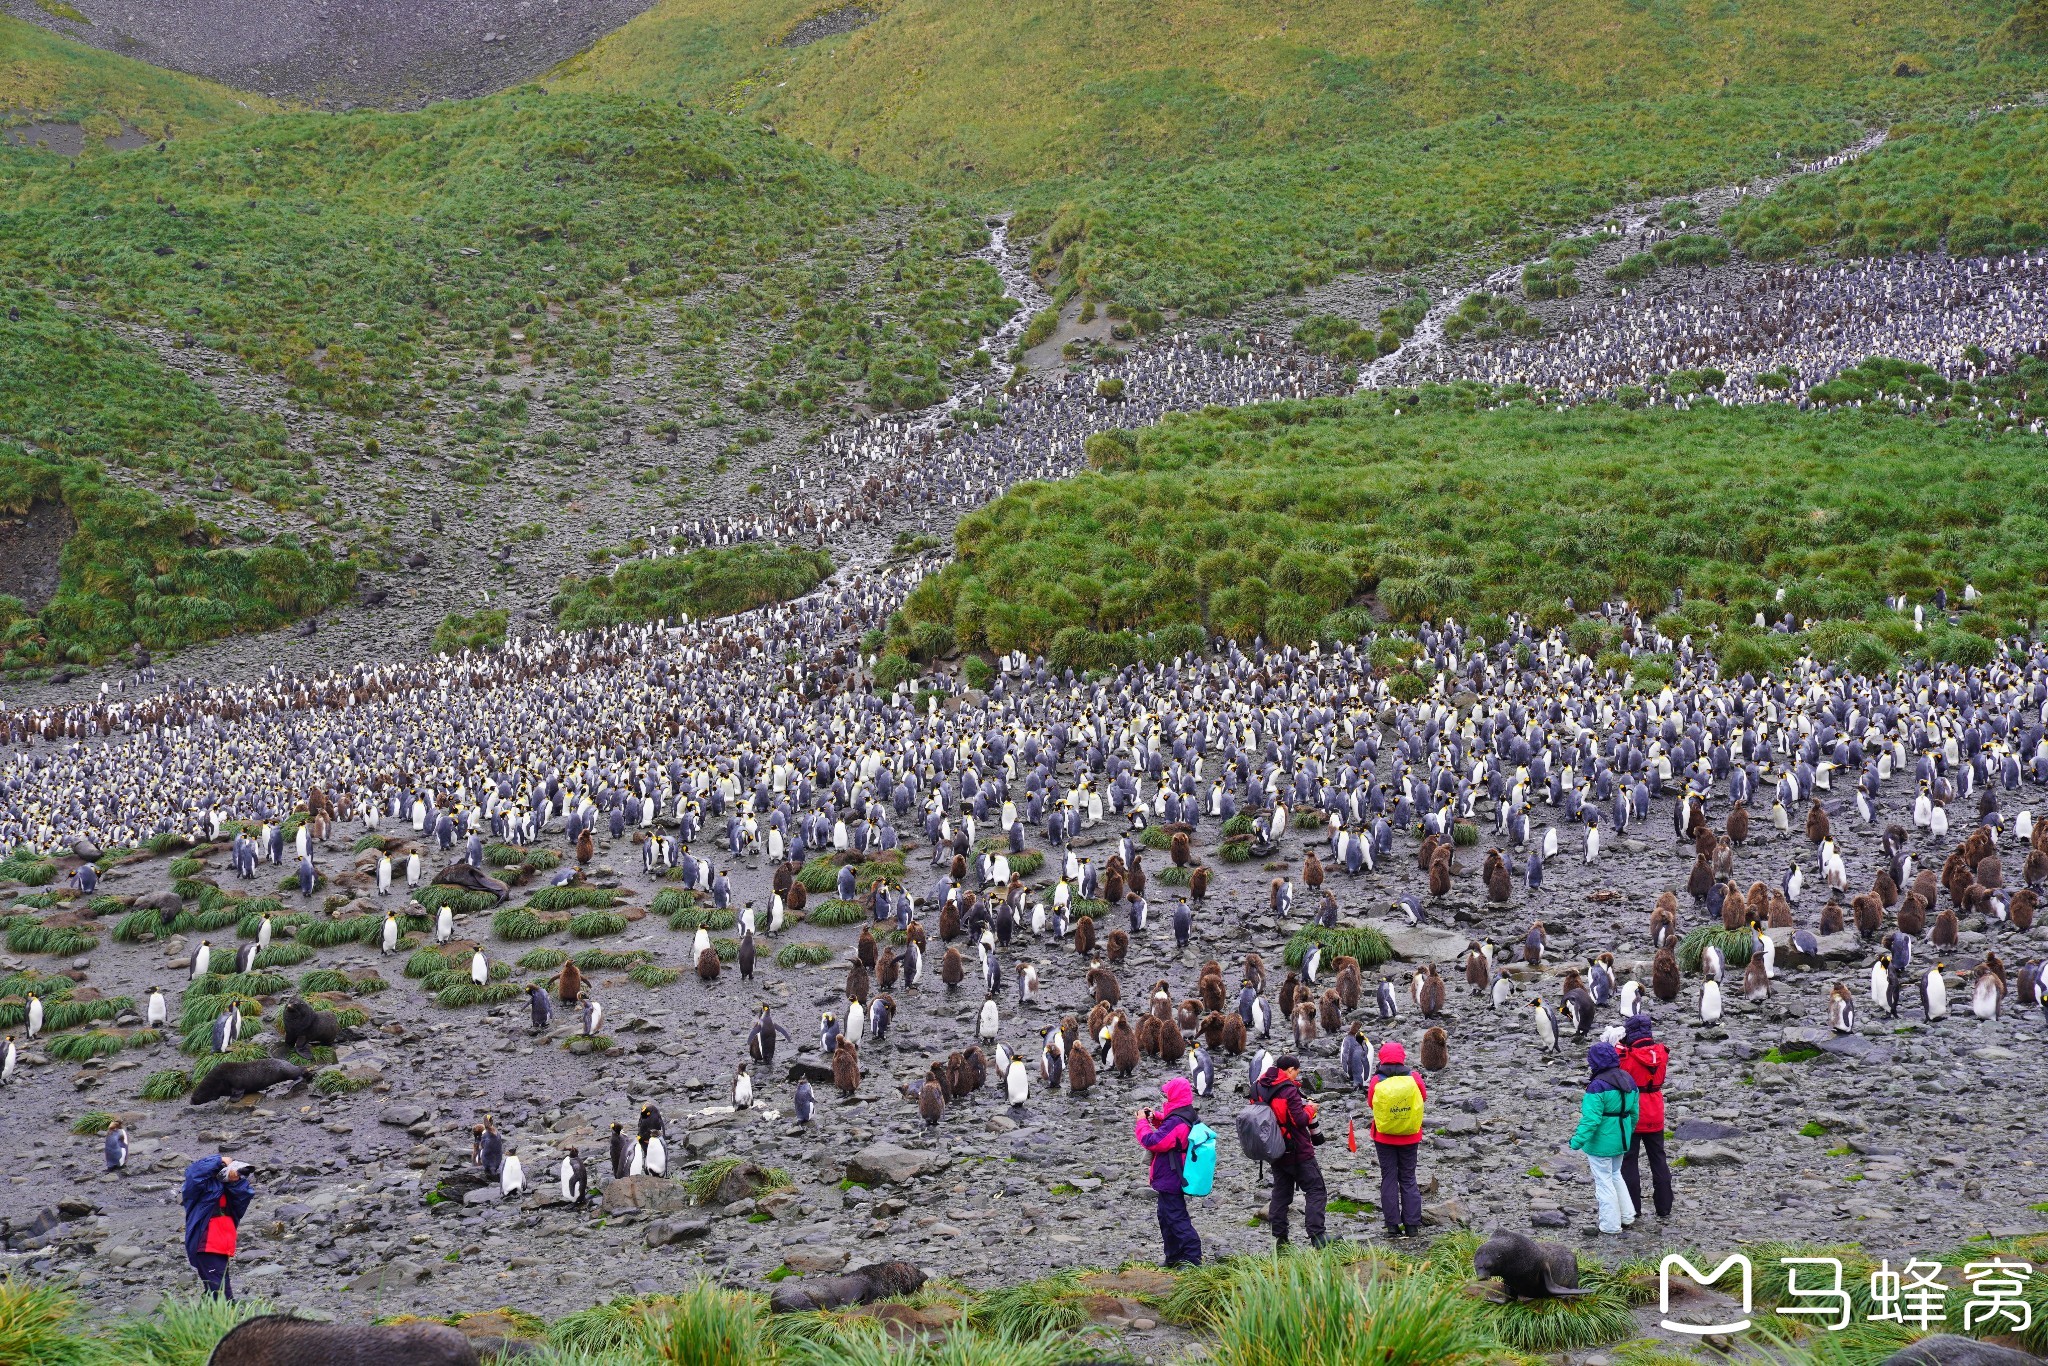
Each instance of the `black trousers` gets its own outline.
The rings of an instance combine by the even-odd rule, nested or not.
[[[191,1254],[189,1259],[197,1272],[206,1293],[232,1302],[234,1298],[230,1277],[231,1258],[223,1254],[203,1253]]]
[[[1155,1191],[1158,1221],[1160,1226],[1164,1251],[1163,1262],[1167,1268],[1186,1265],[1200,1265],[1202,1261],[1202,1243],[1191,1219],[1185,1194]]]
[[[1390,1231],[1404,1225],[1421,1226],[1421,1197],[1417,1176],[1418,1144],[1393,1144],[1374,1141],[1381,1175],[1381,1213]]]
[[[1291,1203],[1297,1188],[1304,1194],[1306,1202],[1305,1225],[1308,1236],[1313,1240],[1324,1235],[1327,1189],[1319,1164],[1312,1156],[1304,1160],[1284,1159],[1273,1163],[1273,1186],[1268,1208],[1269,1226],[1277,1243],[1289,1242],[1289,1219]]]
[[[1634,1205],[1639,1212],[1644,1208],[1640,1186],[1638,1152],[1645,1152],[1648,1157],[1652,1175],[1655,1214],[1661,1217],[1670,1215],[1673,1205],[1673,1188],[1663,1133],[1637,1131],[1623,1160],[1622,1172],[1624,1183]]]

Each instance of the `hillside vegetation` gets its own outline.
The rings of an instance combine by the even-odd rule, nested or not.
[[[894,629],[894,649],[917,658],[961,648],[1049,650],[1061,662],[1093,667],[1156,652],[1146,632],[1179,649],[1190,631],[1295,644],[1359,636],[1375,616],[1399,621],[1587,606],[1621,596],[1654,611],[1682,586],[1700,622],[1746,625],[1755,613],[1853,619],[1881,613],[1884,596],[1974,585],[1988,597],[1976,626],[1991,634],[2039,618],[2048,569],[2041,438],[1864,410],[1804,413],[1780,406],[1629,410],[1597,404],[1564,412],[1468,386],[1168,416],[1156,427],[1090,439],[1095,471],[1057,484],[1027,483],[959,523],[957,562],[913,591]],[[2048,366],[2037,366],[2033,390],[2048,388]]]
[[[749,544],[624,563],[611,575],[567,580],[552,607],[563,629],[582,629],[633,622],[728,615],[803,596],[834,571],[830,556],[822,552]]]
[[[247,525],[245,545],[228,529],[123,481],[116,473],[177,476],[204,501],[213,480],[288,507],[316,498],[320,491],[287,450],[280,425],[223,410],[208,391],[162,366],[147,350],[58,310],[45,295],[0,288],[10,321],[0,328],[0,508],[18,515],[39,502],[62,502],[77,526],[60,553],[57,595],[34,615],[17,599],[0,596],[0,668],[95,662],[137,643],[160,651],[244,630],[277,627],[347,596],[355,581],[355,566],[315,547]]]
[[[151,137],[185,137],[216,127],[249,121],[278,108],[273,102],[199,78],[163,69],[76,43],[0,12],[0,116],[84,123],[87,133],[104,136],[120,133],[123,123]],[[89,137],[88,146],[98,150],[99,144]]]
[[[563,88],[656,94],[753,112],[843,158],[933,184],[993,188],[1052,178],[1157,173],[1161,164],[1267,153],[1448,122],[1482,111],[1715,91],[1727,85],[1830,86],[1908,66],[1925,71],[1961,63],[2014,6],[1994,0],[1847,5],[1831,0],[1511,0],[1299,0],[1277,7],[1209,1],[1079,6],[1052,0],[892,0],[865,5],[877,18],[851,34],[790,47],[782,43],[802,20],[841,8],[820,0],[664,0],[557,71]]]
[[[291,382],[297,398],[353,414],[416,410],[438,379],[430,367],[525,359],[588,373],[608,373],[613,351],[636,337],[635,305],[659,302],[676,308],[678,331],[715,384],[722,331],[750,322],[787,322],[790,343],[755,367],[760,386],[792,403],[835,397],[849,384],[886,406],[927,404],[943,392],[939,362],[1007,315],[993,270],[960,257],[986,239],[976,218],[906,187],[841,165],[729,117],[629,101],[547,96],[531,90],[406,114],[287,115],[171,146],[168,153],[0,171],[0,270],[91,301],[115,317],[164,320]],[[853,228],[880,214],[902,246],[879,281],[853,278],[874,268]]]
[[[1956,255],[2003,253],[2036,247],[2048,238],[2048,110],[2029,108],[1988,115],[1902,125],[1878,151],[1854,163],[1790,182],[1772,195],[1734,206],[1721,223],[1739,247],[1762,259],[1781,259],[1812,248],[1827,248],[1847,257],[1944,250]]]

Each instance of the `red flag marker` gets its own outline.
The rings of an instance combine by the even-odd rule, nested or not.
[[[1355,1131],[1355,1120],[1347,1122],[1347,1140],[1350,1151],[1355,1154],[1358,1150]]]

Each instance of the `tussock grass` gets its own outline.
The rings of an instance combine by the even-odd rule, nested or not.
[[[553,912],[585,907],[602,909],[615,905],[620,896],[615,889],[587,886],[546,886],[535,891],[526,904],[530,910],[538,912]]]
[[[652,955],[648,950],[610,950],[598,948],[591,948],[577,952],[573,957],[579,968],[586,972],[605,971],[628,967],[649,960]]]
[[[159,1102],[177,1099],[189,1093],[195,1083],[189,1069],[166,1069],[152,1073],[146,1080],[140,1093],[142,1099]]]
[[[46,1051],[51,1057],[61,1061],[83,1062],[120,1053],[126,1046],[126,1037],[113,1031],[97,1030],[88,1033],[55,1035],[47,1040]]]
[[[1234,1280],[1216,1327],[1217,1339],[1209,1355],[1221,1366],[1349,1366],[1366,1360],[1385,1366],[1446,1366],[1481,1359],[1498,1349],[1467,1311],[1456,1292],[1428,1275],[1362,1275],[1356,1252],[1338,1246],[1313,1254],[1283,1256],[1252,1265]]]
[[[970,1326],[1010,1339],[1027,1340],[1050,1334],[1070,1334],[1086,1324],[1089,1317],[1088,1303],[1096,1293],[1080,1283],[1089,1268],[1067,1268],[1051,1275],[1013,1286],[1003,1287],[984,1294],[968,1308],[966,1319]]]
[[[242,1299],[230,1303],[211,1296],[165,1296],[148,1315],[129,1315],[116,1320],[103,1334],[113,1360],[141,1366],[206,1366],[219,1340],[243,1320],[279,1310],[261,1299]]]
[[[737,1156],[707,1160],[683,1180],[693,1204],[703,1205],[711,1200],[728,1176],[749,1160]],[[763,1165],[767,1183],[758,1188],[760,1193],[794,1189],[794,1181],[784,1168]]]
[[[492,932],[500,938],[518,941],[537,939],[549,934],[561,927],[560,923],[547,921],[527,907],[508,907],[496,911],[492,918]]]
[[[309,945],[317,949],[349,943],[373,943],[381,938],[384,917],[373,913],[366,914],[335,920],[316,919],[299,929],[296,942]]]
[[[303,995],[309,995],[348,991],[352,985],[346,973],[332,969],[314,969],[301,976],[298,990]]]
[[[161,913],[152,907],[129,911],[121,917],[114,927],[113,936],[116,941],[126,943],[147,942],[164,937],[165,929]]]
[[[804,913],[806,923],[816,928],[832,928],[860,923],[869,917],[857,902],[832,897],[807,907]]]
[[[273,995],[290,990],[291,980],[283,974],[258,970],[246,973],[226,973],[210,972],[192,982],[185,993],[188,999],[223,994],[237,994],[249,997]]]
[[[92,931],[82,926],[53,926],[33,918],[16,919],[7,927],[6,946],[13,953],[31,953],[70,956],[86,953],[97,947],[98,939]]]
[[[432,884],[422,887],[413,893],[412,900],[431,916],[436,916],[443,906],[450,908],[453,913],[466,915],[487,912],[498,904],[496,897],[488,892],[453,886]]]
[[[696,905],[698,901],[698,892],[677,888],[662,888],[655,893],[649,905],[650,914],[667,919],[677,912]]]
[[[302,942],[290,941],[279,941],[258,952],[254,967],[260,972],[282,967],[295,966],[313,957],[316,951],[313,947]]]
[[[1391,946],[1381,930],[1368,926],[1326,928],[1319,926],[1308,926],[1291,936],[1284,949],[1283,960],[1288,968],[1298,968],[1304,959],[1309,943],[1319,943],[1323,950],[1323,961],[1326,967],[1338,957],[1348,955],[1356,958],[1362,969],[1370,969],[1390,961],[1393,956]]]
[[[414,950],[407,958],[402,974],[409,979],[425,978],[434,974],[456,970],[457,965],[452,957],[438,947],[426,946]]]
[[[592,938],[623,933],[627,928],[629,923],[624,915],[608,910],[588,910],[573,916],[568,925],[570,935],[580,938]]]
[[[1675,954],[1682,971],[1689,975],[1699,973],[1705,948],[1710,943],[1720,947],[1727,968],[1746,967],[1753,950],[1753,939],[1746,930],[1729,931],[1717,926],[1701,925],[1687,933],[1680,941]]]
[[[837,887],[839,863],[837,855],[816,855],[803,865],[796,876],[810,894],[816,895],[833,893]]]
[[[436,1003],[444,1007],[457,1008],[479,1005],[495,1005],[523,998],[526,990],[517,984],[506,982],[490,982],[482,986],[465,980],[443,987],[436,995]]]
[[[684,976],[683,970],[665,967],[641,961],[628,969],[627,977],[644,988],[656,989],[672,985]]]
[[[87,1136],[103,1134],[110,1128],[115,1118],[112,1113],[101,1111],[88,1111],[73,1121],[70,1130],[74,1135]]]
[[[342,1069],[330,1067],[317,1073],[313,1080],[313,1090],[324,1096],[331,1096],[351,1094],[368,1088],[376,1084],[376,1078],[367,1076],[349,1077]]]
[[[530,949],[517,960],[518,969],[531,972],[556,970],[571,957],[566,951],[556,948],[543,946]]]
[[[34,1283],[11,1276],[0,1281],[0,1361],[34,1364],[38,1366],[97,1366],[95,1345],[89,1341],[75,1324],[76,1303],[55,1285]]]
[[[352,852],[359,853],[384,850],[389,846],[389,842],[385,836],[375,831],[367,831],[358,837],[351,846]]]
[[[1158,870],[1152,874],[1153,879],[1162,885],[1180,887],[1186,887],[1191,883],[1193,866],[1186,867],[1170,865]]]
[[[830,556],[824,552],[770,545],[743,544],[698,550],[685,555],[628,561],[613,574],[567,579],[552,606],[564,629],[581,629],[638,621],[725,616],[801,597],[835,570]]]
[[[820,965],[830,961],[835,953],[829,945],[818,943],[792,943],[785,946],[776,953],[775,960],[778,967],[789,968]]]

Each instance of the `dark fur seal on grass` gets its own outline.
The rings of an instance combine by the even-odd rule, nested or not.
[[[1560,1244],[1540,1243],[1520,1233],[1497,1229],[1474,1253],[1474,1271],[1482,1278],[1498,1277],[1509,1299],[1533,1299],[1584,1295],[1592,1293],[1579,1287],[1579,1271],[1575,1253]]]
[[[238,1325],[219,1341],[208,1360],[208,1366],[359,1366],[478,1366],[479,1359],[471,1342],[455,1328],[425,1322],[386,1326],[317,1322],[288,1315],[264,1315]]]
[[[196,1085],[189,1098],[190,1105],[201,1105],[223,1097],[238,1099],[247,1094],[261,1091],[283,1082],[303,1082],[310,1075],[307,1069],[279,1059],[261,1059],[247,1062],[228,1062],[217,1065]]]

